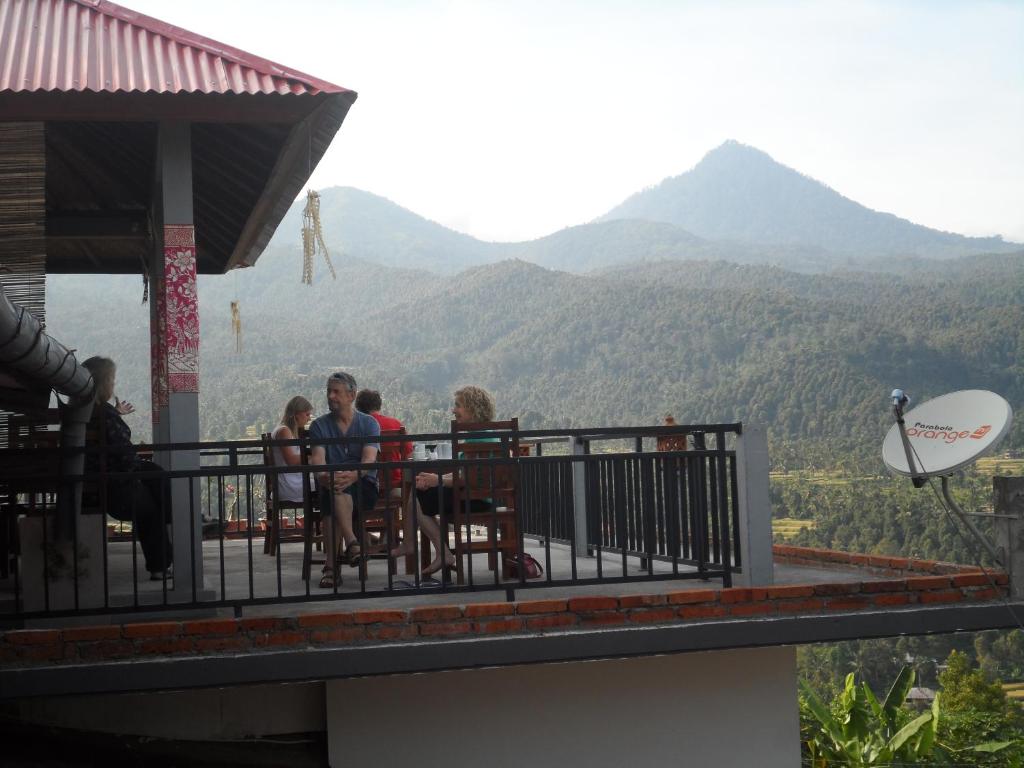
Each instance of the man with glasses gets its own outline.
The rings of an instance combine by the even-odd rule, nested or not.
[[[363,556],[353,528],[354,509],[364,512],[374,509],[378,492],[376,470],[360,470],[357,465],[375,462],[380,444],[374,441],[320,444],[316,442],[343,438],[380,437],[380,426],[373,417],[354,409],[357,386],[354,377],[344,372],[335,372],[327,380],[327,399],[329,412],[313,421],[309,429],[312,448],[311,463],[315,465],[348,465],[354,468],[320,472],[317,476],[321,491],[321,508],[324,512],[323,522],[328,562],[324,567],[320,587],[329,589],[342,582],[335,567],[343,548],[351,567],[358,566]]]

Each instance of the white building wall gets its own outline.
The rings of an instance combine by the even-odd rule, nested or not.
[[[384,753],[391,765],[509,768],[582,765],[591,768],[649,765],[784,768],[800,765],[795,648],[785,647],[671,655],[667,656],[340,680],[325,683],[330,766],[338,767],[376,763]]]

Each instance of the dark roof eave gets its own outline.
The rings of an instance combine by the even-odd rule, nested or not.
[[[952,605],[690,622],[657,626],[637,626],[557,633],[465,638],[423,642],[401,642],[314,649],[306,647],[271,653],[262,652],[185,657],[160,657],[112,662],[66,664],[37,668],[0,668],[0,698],[92,693],[114,693],[311,681],[375,675],[416,673],[501,666],[637,657],[661,654],[779,646],[857,639],[1015,628],[1017,624],[1011,610],[1024,610],[1024,602],[991,602],[973,605]]]
[[[225,271],[254,265],[284,217],[317,166],[342,124],[357,96],[356,92],[349,91],[331,95],[303,120],[292,128],[268,180],[228,260]]]

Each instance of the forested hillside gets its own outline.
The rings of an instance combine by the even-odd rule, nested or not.
[[[260,271],[298,270],[298,255],[276,249],[253,271],[201,279],[202,430],[210,438],[235,437],[251,424],[270,423],[288,396],[301,393],[320,403],[323,375],[337,367],[353,370],[362,383],[382,388],[391,408],[416,429],[444,425],[450,392],[460,384],[475,382],[496,392],[501,413],[519,415],[528,427],[654,423],[668,410],[684,421],[752,421],[767,424],[773,439],[842,440],[875,448],[888,423],[887,394],[895,385],[907,389],[918,401],[951,390],[978,386],[1000,392],[1019,410],[1024,401],[1024,264],[1021,255],[971,258],[935,265],[923,261],[904,274],[848,273],[804,275],[772,267],[703,262],[665,262],[589,275],[572,275],[513,260],[471,269],[449,277],[358,262],[339,263],[339,279],[333,282],[321,267],[316,285],[307,288],[295,278],[263,282]],[[120,389],[142,405],[148,404],[148,308],[140,306],[141,286],[135,279],[82,276],[50,279],[50,330],[82,354],[111,354],[121,362]],[[243,351],[235,353],[228,304],[237,296],[242,306]],[[1019,421],[1011,444],[1023,445]]]

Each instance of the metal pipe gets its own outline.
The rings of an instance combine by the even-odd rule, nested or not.
[[[94,384],[90,372],[79,364],[73,352],[47,334],[37,319],[26,308],[12,304],[0,284],[0,364],[8,367],[27,379],[68,398],[68,402],[61,405],[61,477],[80,476],[84,470],[86,426],[91,416],[94,402]],[[70,539],[73,535],[75,521],[81,507],[81,481],[75,481],[58,495],[58,513],[56,523],[56,535],[62,539]]]

